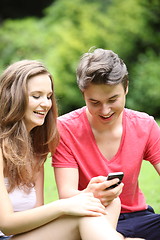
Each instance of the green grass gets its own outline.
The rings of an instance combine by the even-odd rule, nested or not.
[[[139,180],[141,190],[142,190],[146,198],[148,204],[152,206],[154,209],[156,213],[160,213],[160,178],[159,176],[153,167],[149,162],[143,161],[142,167]],[[45,164],[45,203],[49,203],[50,202],[58,199],[58,196],[55,181],[54,176],[53,169],[51,166],[51,158],[48,158]],[[160,126],[160,120],[157,120],[157,121]]]
[[[50,202],[58,199],[58,195],[55,181],[53,167],[51,165],[51,158],[48,158],[46,162],[45,163],[45,171],[44,188],[44,193],[45,203],[49,203]]]
[[[154,209],[156,213],[160,213],[160,178],[158,174],[154,168],[149,162],[143,161],[143,163],[140,175],[139,181],[141,190],[142,190],[146,198],[147,204],[151,205]]]
[[[147,202],[150,205],[154,208],[156,213],[160,213],[160,196],[159,192],[160,186],[160,180],[159,176],[155,170],[149,162],[144,161],[141,171],[140,178],[139,177],[140,185],[141,189],[145,195]],[[55,181],[54,176],[53,169],[51,166],[51,159],[48,159],[45,164],[45,203],[49,203],[50,202],[58,199],[58,196]]]

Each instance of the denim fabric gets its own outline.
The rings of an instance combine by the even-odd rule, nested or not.
[[[147,240],[160,240],[160,214],[155,214],[153,208],[150,206],[149,205],[147,210],[146,210],[130,213],[124,213],[120,214],[120,215],[117,227],[117,231],[121,233],[123,236],[133,238],[143,238]]]
[[[6,240],[11,238],[12,237],[0,236],[0,240]]]

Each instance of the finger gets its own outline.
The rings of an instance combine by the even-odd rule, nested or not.
[[[104,205],[102,204],[100,200],[98,201],[90,204],[91,209],[92,208],[94,208],[94,211],[96,207],[96,209],[100,209],[102,212],[103,214],[105,210],[106,212],[106,209]]]
[[[90,195],[90,198],[92,201],[100,203],[100,199],[96,197],[95,198],[93,194],[91,197]]]
[[[117,197],[122,193],[123,188],[124,184],[122,183],[120,184],[116,187],[111,190],[113,191],[111,191],[114,196]]]
[[[110,201],[104,202],[104,206],[106,207],[111,204],[111,202],[114,200]]]
[[[82,193],[85,195],[89,197],[90,198],[94,198],[94,196],[92,192],[85,192],[87,193]]]
[[[102,205],[105,207],[109,205],[113,200],[115,198],[102,198],[101,201]]]
[[[107,213],[106,209],[103,205],[103,209],[101,206],[93,206],[91,210],[91,211],[100,213],[104,215],[108,214]]]
[[[103,176],[99,176],[97,177],[93,177],[90,181],[90,183],[101,183],[105,181],[106,179],[107,178]]]
[[[106,215],[107,213],[105,208],[102,208],[98,206],[90,206],[90,208],[86,210],[89,211],[92,213],[93,212],[94,213],[98,213],[102,215]]]
[[[82,214],[80,215],[83,216],[87,216],[92,217],[96,217],[104,215],[105,214],[103,214],[99,212],[90,211],[86,211]]]
[[[119,183],[119,179],[117,178],[111,180],[107,180],[101,184],[101,187],[103,187],[103,190],[109,190],[107,188],[111,187],[111,186]],[[118,186],[118,185],[117,184],[117,186]]]

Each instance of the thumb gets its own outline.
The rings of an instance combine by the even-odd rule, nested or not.
[[[93,177],[90,181],[90,183],[101,183],[107,180],[107,178],[103,176],[99,176],[97,177]]]

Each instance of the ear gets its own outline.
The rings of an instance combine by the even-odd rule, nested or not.
[[[83,99],[84,97],[84,91],[80,91],[82,95]]]
[[[125,93],[127,95],[128,94],[129,84],[127,82],[127,85]]]

